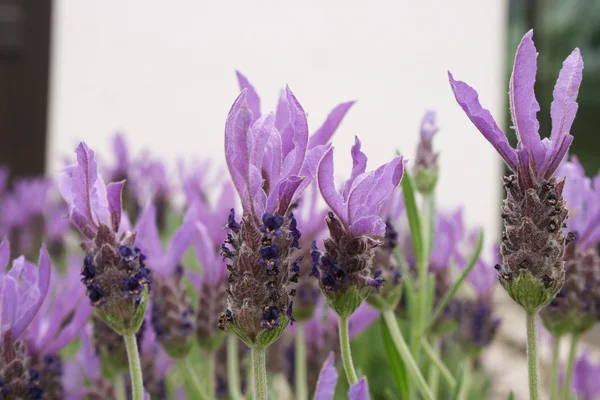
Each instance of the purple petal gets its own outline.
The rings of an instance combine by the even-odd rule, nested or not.
[[[332,146],[324,155],[319,164],[317,174],[317,181],[320,192],[328,206],[343,223],[348,227],[348,215],[344,200],[340,194],[336,191],[334,180],[334,176],[333,153],[334,149]]]
[[[233,104],[227,118],[225,129],[225,153],[228,167],[232,180],[241,199],[244,210],[250,210],[252,201],[249,192],[250,185],[249,156],[249,152],[248,143],[252,118],[246,99],[248,89],[244,89]]]
[[[242,91],[246,90],[247,92],[246,98],[248,107],[252,113],[252,117],[251,120],[254,121],[258,120],[261,116],[260,108],[260,98],[254,88],[250,83],[246,77],[238,71],[235,72],[237,76],[240,89]]]
[[[517,171],[518,158],[515,150],[511,147],[505,135],[497,125],[490,112],[482,107],[479,101],[477,92],[464,82],[455,80],[450,72],[448,72],[450,83],[456,99],[458,103],[465,112],[473,124],[494,147],[499,154],[510,169],[515,172]]]
[[[12,335],[13,339],[18,338],[25,329],[29,326],[42,304],[46,296],[50,282],[51,266],[49,256],[44,245],[42,245],[38,264],[35,291],[33,291],[33,288],[28,288],[28,296],[30,292],[35,298],[31,299],[32,301],[24,311],[22,315],[18,315],[12,330]]]
[[[77,158],[77,165],[73,171],[72,185],[71,189],[73,193],[73,203],[76,209],[96,226],[100,223],[107,223],[108,215],[108,207],[106,195],[106,188],[101,178],[98,174],[94,152],[82,141],[76,150]]]
[[[296,176],[291,176],[279,186],[279,200],[277,208],[274,214],[280,215],[284,215],[287,211],[294,198],[296,198],[295,193],[296,195],[297,190],[302,183],[306,179]]]
[[[200,262],[204,274],[210,282],[217,282],[217,274],[218,260],[215,256],[215,244],[210,239],[210,235],[206,226],[201,221],[197,221],[195,225],[197,230],[193,239],[193,243],[196,254]]]
[[[290,119],[289,109],[288,105],[286,91],[281,89],[276,111],[276,115],[275,126],[278,131],[282,132],[289,123]]]
[[[554,99],[551,105],[552,128],[551,139],[553,143],[561,136],[569,133],[575,117],[578,107],[576,100],[582,79],[583,61],[580,51],[576,48],[564,62],[554,89],[553,94]]]
[[[288,122],[280,131],[282,143],[282,154],[284,158],[291,152],[294,146],[293,137],[294,139],[294,131],[292,125]]]
[[[523,38],[517,50],[513,70],[510,81],[510,88],[509,93],[512,119],[519,141],[529,154],[532,159],[535,160],[535,165],[541,165],[545,157],[545,151],[540,141],[539,130],[539,123],[535,114],[541,109],[535,97],[534,89],[537,67],[537,52],[532,38],[534,30],[530,30]]]
[[[0,284],[0,343],[1,343],[5,333],[12,328],[15,322],[18,298],[17,283],[11,276],[4,276]]]
[[[1,277],[2,273],[8,265],[10,258],[10,245],[9,241],[7,237],[4,237],[0,243],[0,275]]]
[[[165,256],[156,223],[156,207],[150,202],[141,212],[136,225],[136,240],[135,245],[140,248],[142,252],[147,258],[150,265],[161,264]]]
[[[117,164],[115,169],[116,173],[120,173],[122,174],[126,173],[129,166],[129,159],[128,150],[126,142],[125,137],[122,133],[117,133],[113,138],[112,146],[116,157]]]
[[[366,377],[362,377],[355,385],[351,386],[348,392],[348,400],[369,400],[369,396],[368,385]]]
[[[173,234],[168,245],[163,268],[163,272],[168,276],[172,275],[175,269],[180,263],[191,243],[195,232],[195,224],[192,220],[188,219],[183,221],[183,223]]]
[[[341,103],[332,110],[321,127],[315,132],[311,136],[309,140],[308,148],[311,149],[319,145],[324,145],[330,140],[348,111],[355,102],[354,100],[349,102]]]
[[[262,169],[263,159],[268,140],[273,133],[275,118],[274,113],[269,113],[269,114],[258,119],[252,127],[252,133],[251,154],[250,163],[260,170]]]
[[[109,211],[112,230],[118,233],[121,220],[122,206],[122,193],[123,189],[124,181],[114,183],[109,183],[107,186],[107,193],[108,207]]]
[[[355,312],[350,316],[348,324],[349,324],[349,336],[353,338],[361,334],[365,330],[378,320],[380,316],[380,312],[376,309],[370,306],[364,301]]]
[[[331,352],[322,366],[316,386],[314,400],[329,400],[333,399],[335,392],[335,388],[337,384],[338,376],[337,370],[334,365],[335,357],[333,352]]]
[[[331,144],[317,146],[307,151],[306,157],[304,163],[300,172],[300,176],[304,179],[296,191],[294,197],[291,202],[295,202],[298,198],[310,185],[313,181],[316,175],[318,168],[319,163],[324,154],[331,146]],[[316,196],[316,190],[315,193]]]
[[[362,217],[357,220],[350,225],[350,232],[353,237],[357,237],[363,235],[374,235],[383,236],[385,233],[385,224],[378,215],[370,215],[368,216]]]
[[[355,179],[366,171],[367,161],[367,157],[361,150],[361,143],[359,139],[355,135],[355,143],[351,149],[351,153],[353,164],[351,176],[346,182],[343,189],[342,196],[347,199],[353,183]]]
[[[56,353],[65,347],[65,346],[73,341],[81,331],[89,319],[94,309],[86,298],[81,298],[78,305],[75,308],[75,312],[72,318],[66,326],[62,328],[59,334],[44,351],[50,354]],[[49,322],[59,323],[63,321],[51,321]]]

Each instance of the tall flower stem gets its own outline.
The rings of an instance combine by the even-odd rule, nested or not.
[[[344,317],[340,316],[339,321],[339,328],[340,346],[343,365],[349,384],[353,385],[357,383],[358,379],[353,363],[351,352],[349,335],[348,324],[348,317]]]
[[[568,359],[563,388],[563,392],[562,399],[568,400],[571,388],[571,385],[573,374],[575,362],[577,346],[579,340],[579,336],[574,334],[571,338],[571,342]]]
[[[440,375],[440,368],[436,365],[436,361],[434,360],[439,358],[441,344],[439,339],[434,338],[433,344],[430,345],[426,340],[422,341],[423,348],[430,359],[430,362],[427,380],[429,386],[434,396],[437,397],[439,387]],[[446,368],[445,366],[442,367]]]
[[[195,372],[197,368],[193,365],[191,361],[189,356],[184,359],[182,365],[183,375],[187,382],[195,393],[196,398],[203,400],[208,400],[209,396],[206,394],[205,389],[199,380],[197,375]]]
[[[527,346],[528,366],[529,378],[530,400],[539,400],[539,386],[538,369],[537,346],[537,325],[536,321],[537,317],[537,312],[533,312],[527,311]]]
[[[417,257],[418,279],[419,316],[418,319],[419,323],[416,326],[416,332],[423,332],[425,327],[429,320],[430,314],[428,299],[429,299],[428,284],[428,265],[430,252],[432,247],[433,235],[434,199],[434,195],[423,195],[423,206],[421,212],[421,229],[422,241],[421,254]],[[413,345],[413,355],[417,356],[421,341],[414,337],[415,341]]]
[[[132,387],[132,400],[143,400],[144,392],[142,372],[135,333],[131,333],[123,336],[125,342],[128,359],[130,375]]]
[[[561,337],[553,337],[552,356],[552,364],[550,396],[550,400],[558,400],[559,392],[559,386],[558,381],[560,358],[560,345]]]
[[[408,371],[416,382],[416,385],[424,399],[433,400],[434,396],[432,392],[424,378],[403,337],[397,322],[394,312],[391,310],[387,310],[383,312],[383,316],[390,333],[393,342],[397,350],[404,362]]]
[[[424,337],[421,342],[426,355],[430,360],[432,364],[433,370],[439,372],[442,376],[450,388],[453,389],[456,387],[456,380],[441,359],[440,360],[439,354],[440,342],[438,338],[436,340],[434,349]]]
[[[266,362],[266,349],[263,347],[253,347],[251,351],[252,357],[252,366],[254,385],[254,393],[253,400],[267,400],[267,395],[268,389],[267,385]]]
[[[242,397],[241,391],[239,363],[239,356],[238,343],[239,339],[233,334],[229,334],[227,337],[227,369],[229,397],[233,400],[240,400]]]
[[[295,378],[296,400],[308,400],[308,393],[306,369],[306,344],[304,334],[304,328],[303,324],[297,324],[295,339]]]
[[[215,378],[216,380],[215,371],[215,367],[216,359],[215,361],[216,354],[215,356],[215,351],[210,351],[207,355],[207,370],[208,382],[207,386],[208,394],[211,398],[215,398]]]
[[[127,400],[127,396],[125,384],[126,375],[124,374],[120,374],[115,377],[114,384],[114,392],[116,400]]]

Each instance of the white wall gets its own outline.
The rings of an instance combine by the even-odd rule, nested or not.
[[[435,145],[441,150],[440,202],[446,206],[465,204],[469,222],[483,224],[491,235],[496,233],[499,221],[500,161],[490,146],[473,127],[454,100],[446,76],[447,68],[479,90],[483,103],[502,122],[506,89],[503,83],[506,5],[504,1],[457,0],[453,1],[354,1],[343,0],[287,2],[105,0],[101,1],[59,0],[55,2],[51,96],[49,167],[55,169],[81,139],[106,155],[111,134],[117,129],[125,130],[135,149],[147,148],[172,160],[179,155],[200,154],[224,163],[222,135],[226,113],[238,92],[234,69],[238,69],[247,75],[263,98],[263,111],[275,105],[279,88],[288,83],[307,111],[313,131],[336,103],[352,99],[359,99],[335,137],[338,172],[344,175],[350,171],[349,150],[355,134],[360,136],[373,167],[389,159],[397,147],[410,157],[414,154],[420,117],[426,108],[437,108],[441,130]]]

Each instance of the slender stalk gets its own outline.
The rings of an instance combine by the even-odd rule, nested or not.
[[[527,311],[527,346],[528,366],[529,378],[530,400],[539,400],[539,386],[538,369],[537,346],[537,324],[536,322],[537,312],[531,312]]]
[[[304,333],[304,328],[303,324],[297,324],[295,340],[295,378],[296,400],[308,400],[308,393],[306,367],[306,347]]]
[[[572,335],[571,342],[568,359],[566,372],[565,375],[565,379],[563,389],[563,394],[562,399],[568,400],[570,395],[572,378],[574,369],[576,354],[577,346],[579,339],[579,335]]]
[[[214,351],[210,351],[207,355],[207,379],[208,383],[207,387],[209,398],[215,398],[216,394],[215,389],[215,381],[216,377],[215,372],[215,358],[216,356]]]
[[[459,392],[457,396],[457,400],[468,400],[471,383],[471,369],[472,367],[470,358],[465,361],[463,372],[463,377]]]
[[[227,337],[227,363],[228,385],[229,395],[232,400],[239,400],[242,398],[241,389],[239,367],[239,361],[238,338],[233,334],[229,334]]]
[[[383,316],[388,328],[394,344],[405,364],[408,371],[412,376],[415,381],[416,385],[424,399],[433,400],[434,397],[417,364],[406,343],[398,326],[394,312],[391,310],[387,310],[383,312]]]
[[[437,398],[439,386],[440,378],[440,369],[433,363],[435,362],[430,362],[428,372],[427,382],[435,398]],[[431,347],[431,349],[436,357],[438,357],[440,353],[440,340],[434,337],[434,341]],[[423,343],[426,352],[427,351],[427,347],[430,343]]]
[[[559,390],[559,385],[558,381],[560,358],[560,343],[561,337],[553,337],[552,356],[552,364],[550,396],[550,400],[558,400]]]
[[[132,400],[143,400],[144,392],[142,372],[135,333],[131,333],[123,336],[125,342],[128,359],[132,390]]]
[[[358,379],[353,363],[351,352],[349,335],[348,326],[348,317],[339,316],[339,326],[340,346],[343,365],[349,384],[353,385],[357,383]]]
[[[192,385],[196,395],[199,399],[204,400],[209,398],[205,391],[205,389],[202,385],[197,376],[194,372],[195,368],[190,361],[190,357],[185,357],[183,363],[183,368],[184,374],[186,381]]]
[[[115,377],[114,384],[114,392],[116,400],[127,400],[127,396],[125,383],[126,375],[124,374],[120,374]]]
[[[432,195],[423,195],[423,206],[421,214],[422,254],[418,255],[417,264],[419,281],[418,282],[420,304],[419,331],[423,331],[425,326],[428,322],[430,310],[428,308],[428,291],[427,278],[429,257],[432,243],[433,202],[434,200]]]
[[[266,368],[266,352],[264,347],[253,347],[251,351],[252,357],[252,366],[254,386],[254,393],[253,400],[267,400],[268,398],[267,394],[268,392]]]
[[[439,357],[438,353],[424,337],[421,342],[421,343],[425,352],[427,356],[430,360],[435,370],[439,371],[446,382],[451,389],[455,388],[457,383],[451,372],[448,369],[443,362]]]

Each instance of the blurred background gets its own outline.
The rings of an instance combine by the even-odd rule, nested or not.
[[[585,58],[584,82],[579,95],[579,112],[573,128],[575,139],[572,149],[591,176],[599,169],[597,121],[600,101],[600,2],[592,0],[499,1],[460,0],[449,2],[361,2],[309,0],[294,4],[272,1],[246,2],[107,0],[93,3],[73,0],[0,0],[0,164],[10,167],[11,179],[45,173],[53,176],[69,157],[79,140],[84,140],[103,157],[112,159],[110,141],[115,132],[123,132],[134,152],[146,150],[167,161],[175,175],[177,161],[202,159],[224,164],[222,132],[226,115],[239,90],[234,71],[239,70],[248,77],[262,98],[263,112],[274,108],[280,89],[288,83],[308,113],[311,131],[320,125],[330,110],[341,101],[357,100],[333,139],[339,176],[348,175],[351,166],[349,150],[357,134],[363,141],[363,148],[373,167],[391,158],[397,149],[413,159],[420,119],[427,109],[436,110],[441,131],[434,146],[441,151],[440,208],[463,206],[468,224],[484,226],[489,244],[499,239],[502,163],[456,104],[447,81],[447,69],[479,90],[482,104],[509,127],[507,89],[513,54],[522,35],[532,27],[539,54],[536,86],[542,135],[550,133],[549,109],[554,84],[563,60],[575,46],[580,48]],[[489,350],[490,363],[501,367],[515,355],[505,348],[525,343],[520,314],[512,325],[512,303],[507,302],[498,348]],[[524,380],[526,374],[517,368],[502,375],[505,381]],[[586,339],[600,344],[598,331]],[[358,340],[368,341],[374,335],[367,333]],[[378,360],[365,363],[375,369]]]

